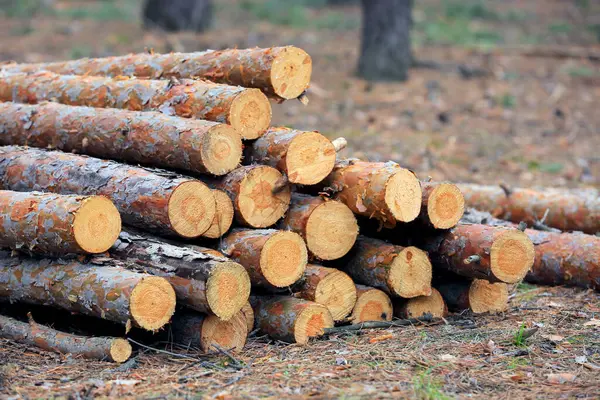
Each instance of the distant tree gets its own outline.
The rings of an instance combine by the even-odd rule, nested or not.
[[[144,28],[148,29],[155,28],[160,28],[167,31],[187,31],[203,32],[210,28],[213,17],[213,4],[212,0],[146,0],[143,9],[143,16]]]
[[[412,13],[413,0],[362,0],[362,33],[360,57],[358,65],[358,75],[369,80],[406,80],[408,76],[408,70],[412,62],[412,57],[410,37],[410,30],[412,23],[411,13]]]

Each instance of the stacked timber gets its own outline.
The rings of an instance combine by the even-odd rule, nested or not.
[[[313,61],[303,50],[290,46],[265,49],[234,49],[193,53],[145,54],[38,64],[7,64],[0,75],[0,301],[52,307],[116,323],[125,336],[140,330],[168,333],[168,339],[190,349],[208,353],[243,349],[248,336],[258,332],[280,341],[307,344],[311,338],[331,333],[335,324],[393,326],[395,318],[445,318],[449,311],[502,312],[508,308],[508,287],[524,279],[547,284],[571,284],[599,289],[599,239],[588,235],[554,232],[539,221],[564,229],[599,230],[597,196],[568,193],[548,196],[522,189],[500,190],[420,180],[412,171],[394,162],[371,162],[337,157],[346,144],[342,137],[332,141],[319,132],[271,126],[271,100],[297,99],[305,103]],[[31,316],[12,319],[0,315],[0,336],[55,351],[123,363],[133,350],[124,338],[80,336],[36,324]],[[465,211],[465,203],[493,211],[495,215],[547,228],[544,233]],[[564,206],[569,202],[578,206],[576,213]]]

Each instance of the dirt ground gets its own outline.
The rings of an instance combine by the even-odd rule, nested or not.
[[[540,57],[514,48],[539,49],[551,46],[600,55],[600,1],[530,0],[482,1],[418,0],[414,16],[414,53],[421,67],[413,69],[406,83],[367,83],[353,76],[359,47],[359,8],[355,6],[320,8],[304,7],[308,0],[283,8],[282,1],[218,0],[214,29],[206,34],[146,32],[139,27],[139,0],[119,1],[23,1],[0,14],[0,61],[38,61],[112,55],[153,49],[158,52],[294,44],[307,50],[313,58],[314,74],[307,107],[293,100],[274,107],[275,123],[303,129],[317,129],[332,138],[344,135],[350,143],[344,155],[377,160],[393,160],[414,170],[419,176],[445,180],[528,186],[598,186],[600,182],[600,115],[597,104],[600,97],[600,63],[588,57]],[[106,363],[71,359],[0,340],[0,398],[175,397],[259,397],[372,398],[387,397],[435,399],[455,398],[600,398],[600,295],[591,291],[521,285],[508,313],[492,316],[463,315],[436,326],[400,328],[331,336],[302,347],[252,337],[243,353],[236,356],[243,369],[230,367],[236,364],[224,356],[201,357],[188,351],[189,360],[142,349],[130,370]],[[522,344],[516,338],[522,326],[539,330]]]

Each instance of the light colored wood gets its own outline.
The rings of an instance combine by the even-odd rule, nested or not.
[[[348,253],[354,244],[358,235],[358,226],[357,221],[353,213],[347,206],[340,202],[334,201],[326,201],[314,209],[308,218],[305,229],[307,246],[312,253],[318,258],[324,260],[333,260],[342,257]]]
[[[176,296],[172,287],[165,278],[152,276],[144,278],[134,288],[130,297],[130,312],[132,317],[137,325],[147,330],[153,331],[158,329],[168,323],[175,310],[176,300]]]
[[[221,237],[230,229],[233,221],[234,213],[233,204],[227,194],[220,190],[213,190],[213,194],[216,204],[216,214],[210,227],[201,235],[206,238],[213,239]]]
[[[294,335],[296,343],[302,344],[306,344],[311,337],[317,337],[323,335],[325,328],[330,328],[334,326],[334,322],[330,313],[326,307],[320,304],[314,303],[310,307],[306,307],[298,316],[294,326]]]
[[[214,175],[223,175],[235,169],[240,162],[242,155],[242,146],[240,133],[231,126],[223,124],[218,124],[208,130],[202,137],[202,144],[201,153],[202,163],[207,171]]]
[[[240,310],[242,306],[246,303],[250,293],[250,281],[245,269],[239,264],[235,262],[224,262],[214,267],[206,283],[206,295],[209,306],[215,315],[224,320],[228,320]]]
[[[241,311],[243,314],[246,320],[247,325],[248,333],[252,332],[254,328],[254,311],[250,303],[246,301],[246,304],[242,307]]]
[[[399,303],[398,306],[394,305],[394,314],[399,318],[419,318],[426,314],[431,314],[432,317],[440,318],[446,316],[448,312],[446,305],[440,293],[434,288],[432,288],[432,292],[430,296],[421,296],[410,299],[402,303]]]
[[[267,97],[259,89],[247,89],[237,95],[231,104],[227,120],[239,133],[243,139],[247,140],[259,138],[267,129],[270,125],[272,114],[271,106]]]
[[[470,307],[474,313],[483,313],[487,312],[494,313],[502,312],[508,310],[508,284],[500,282],[496,283],[491,283],[485,280],[476,279],[471,283],[468,294]]]
[[[535,256],[535,249],[533,243],[524,232],[517,230],[509,230],[496,238],[491,246],[490,261],[492,273],[500,280],[507,283],[514,283],[522,280],[525,276],[533,264]]]
[[[169,199],[168,206],[168,217],[171,225],[174,231],[181,236],[189,238],[197,237],[204,233],[211,225],[216,213],[216,208],[215,199],[211,190],[204,184],[198,181],[188,181],[182,183],[174,189]]]
[[[219,350],[213,345],[217,345],[226,350],[241,351],[245,345],[248,334],[246,319],[241,311],[233,316],[230,320],[224,321],[213,315],[207,315],[202,324],[200,336],[201,338],[200,344],[203,351],[208,352],[216,352]]]
[[[404,298],[410,298],[425,295],[429,295],[431,292],[432,266],[427,253],[415,247],[411,246],[403,249],[393,260],[390,266],[388,280],[388,284],[393,288],[395,293]]]
[[[390,299],[383,291],[373,288],[361,285],[356,285],[357,293],[357,300],[351,315],[351,320],[353,324],[355,324],[367,321],[391,321],[393,314],[393,307]]]
[[[464,212],[465,206],[465,200],[460,190],[456,185],[449,183],[440,183],[434,187],[427,199],[427,212],[428,218],[435,229],[448,229],[454,227],[458,223]]]
[[[121,230],[121,220],[119,212],[114,205],[108,198],[101,196],[93,196],[83,200],[82,205],[75,214],[73,224],[73,233],[76,243],[85,251],[91,253],[101,253],[107,251],[115,242],[118,237]]]
[[[312,70],[312,61],[310,56],[302,49],[296,47],[288,46],[276,56],[272,63],[270,75],[271,84],[274,90],[275,94],[285,99],[291,99],[299,97],[309,86]]]
[[[260,261],[260,268],[267,281],[278,287],[286,287],[296,282],[303,275],[307,262],[308,256],[306,246],[300,236],[292,232],[281,231],[274,234],[268,239],[261,250]]]

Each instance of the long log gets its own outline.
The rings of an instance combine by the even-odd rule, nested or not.
[[[11,257],[7,252],[0,252],[0,297],[12,302],[22,302],[34,304],[48,305],[77,313],[89,315],[124,324],[128,327],[132,324],[144,329],[154,331],[159,329],[168,323],[174,312],[176,300],[174,290],[166,279],[121,268],[115,260],[105,259],[103,265],[85,264],[75,261],[67,261],[18,257]]]
[[[250,280],[246,271],[241,265],[226,258],[182,246],[171,244],[147,234],[143,234],[137,231],[132,233],[123,231],[110,251],[111,256],[122,260],[131,265],[135,269],[140,269],[151,274],[165,277],[173,286],[177,295],[178,303],[200,312],[214,314],[224,320],[228,320],[240,310],[247,301],[250,293]]]
[[[179,312],[174,315],[172,322],[170,326],[173,341],[187,347],[192,347],[199,348],[205,352],[217,352],[221,349],[230,350],[241,351],[245,345],[248,334],[246,316],[239,310],[230,320],[224,321],[213,315],[206,315],[190,312]]]
[[[269,165],[276,168],[285,174],[291,183],[310,185],[318,183],[327,177],[334,167],[336,158],[336,150],[331,141],[321,134],[315,131],[303,131],[282,127],[270,127],[267,132],[245,149],[245,161],[250,164],[256,163]]]
[[[351,278],[346,274],[336,269],[312,264],[308,264],[305,271],[303,278],[292,287],[295,297],[301,298],[318,303],[327,307],[335,321],[340,321],[347,317],[351,312],[355,305],[357,297],[355,285]]]
[[[52,151],[14,146],[0,147],[0,188],[18,191],[38,190],[64,194],[103,195],[111,199],[121,214],[124,223],[146,229],[151,229],[164,234],[174,234],[189,238],[198,237],[210,227],[216,213],[214,197],[210,189],[200,181],[182,177],[172,173],[156,170],[150,170],[84,156]]]
[[[272,96],[285,99],[297,98],[308,88],[312,70],[312,61],[309,55],[301,49],[292,46],[282,47],[244,49],[212,50],[190,53],[150,54],[132,54],[126,56],[76,60],[72,61],[34,64],[23,64],[9,65],[4,68],[9,71],[30,72],[45,70],[62,74],[81,75],[134,76],[145,78],[156,79],[173,77],[178,78],[203,78],[219,83],[257,88]]]
[[[485,186],[470,184],[460,184],[459,186],[465,197],[467,205],[482,211],[490,212],[493,216],[519,223],[523,221],[530,225],[543,219],[546,225],[566,231],[582,231],[586,233],[593,234],[600,232],[600,196],[596,190],[567,190],[546,188],[540,190],[516,188],[503,188],[499,186]]]
[[[230,126],[215,122],[193,119],[184,119],[155,112],[142,112],[112,109],[70,106],[48,102],[36,105],[29,105],[8,102],[0,104],[0,145],[24,145],[42,148],[54,148],[67,152],[74,152],[104,158],[159,167],[179,169],[199,173],[223,175],[236,168],[242,158],[242,143],[240,135]]]
[[[334,322],[332,316],[326,307],[317,303],[297,298],[280,296],[267,297],[257,296],[251,296],[251,302],[254,308],[255,318],[257,329],[275,339],[290,343],[306,344],[310,338],[320,336],[324,334],[324,329],[334,327]]]
[[[15,341],[47,350],[63,354],[71,354],[85,358],[90,359],[106,360],[121,363],[126,361],[131,356],[132,350],[131,346],[127,340],[121,338],[105,337],[88,337],[75,335],[61,332],[37,323],[29,316],[29,323],[24,323],[8,317],[0,315],[0,337],[6,338]]]
[[[125,109],[135,111],[159,111],[168,115],[206,120],[229,124],[245,139],[256,139],[265,132],[271,122],[271,106],[266,96],[258,90],[212,83],[207,81],[183,80],[152,80],[130,79],[123,77],[116,79],[98,76],[86,76],[60,75],[45,71],[31,74],[4,74],[0,82],[0,100],[34,104],[46,101],[56,101],[63,104],[92,107]]]
[[[491,283],[486,280],[474,279],[473,281],[463,280],[458,280],[435,285],[444,299],[449,309],[456,311],[460,311],[470,309],[475,313],[483,313],[487,312],[494,313],[505,311],[508,307],[508,285],[501,282]]]
[[[390,295],[409,298],[431,294],[432,267],[426,252],[414,247],[404,247],[390,244],[381,240],[369,238],[364,236],[358,236],[355,247],[345,257],[331,262],[331,264],[347,273],[355,282],[380,289]]]
[[[233,203],[226,192],[219,190],[213,190],[213,194],[216,204],[216,212],[212,223],[208,229],[201,236],[210,239],[216,239],[226,234],[232,226],[234,215]]]
[[[418,318],[429,314],[433,317],[440,318],[447,316],[448,312],[448,309],[442,296],[438,290],[432,287],[432,292],[430,296],[421,296],[406,300],[398,299],[394,302],[394,316],[401,319],[412,318]]]
[[[356,285],[357,296],[357,300],[350,317],[352,324],[356,324],[368,321],[391,321],[393,316],[393,307],[389,296],[382,291],[374,288],[358,284]]]
[[[18,250],[51,255],[64,255],[74,253],[102,253],[110,248],[118,236],[121,229],[121,219],[118,211],[112,202],[103,196],[89,196],[59,195],[50,193],[30,192],[17,192],[0,190],[0,246]]]
[[[321,197],[317,197],[296,193],[292,193],[289,210],[279,224],[279,228],[292,231],[301,235],[306,243],[311,255],[322,260],[332,260],[342,257],[348,253],[354,244],[358,235],[358,225],[355,217],[351,210],[343,203],[333,200],[326,200]]]
[[[247,271],[253,286],[260,286],[266,288],[280,288],[290,286],[301,278],[306,268],[308,257],[306,246],[298,234],[291,232],[268,229],[233,229],[229,234],[221,239],[219,243],[219,250],[227,256],[240,263]]]
[[[465,210],[465,200],[459,188],[455,185],[451,183],[439,182],[421,182],[422,194],[422,206],[419,219],[427,223],[436,229],[449,229],[457,225]]]

